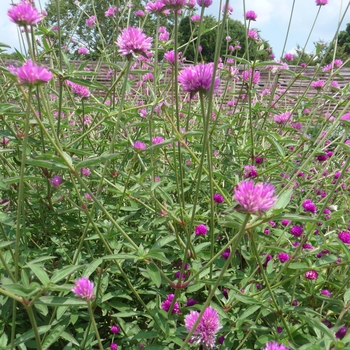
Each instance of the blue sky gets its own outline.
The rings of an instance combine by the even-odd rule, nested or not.
[[[258,17],[253,27],[260,30],[260,34],[264,39],[269,41],[277,57],[281,55],[292,7],[293,0],[245,0],[246,10],[253,10],[257,13]],[[303,47],[309,34],[319,8],[316,4],[314,0],[296,0],[294,10],[289,37],[286,46],[286,52],[292,52],[298,44]],[[319,15],[307,47],[307,51],[313,51],[314,47],[313,42],[322,40],[328,42],[332,40],[338,25],[339,17],[343,15],[345,9],[348,4],[349,0],[329,0],[329,4],[321,7]],[[20,49],[18,37],[17,26],[8,19],[7,15],[7,11],[10,6],[11,0],[0,0],[0,41]],[[230,3],[234,10],[231,18],[243,21],[243,0],[231,0]],[[213,0],[213,5],[206,9],[206,14],[212,14],[217,16],[220,10],[220,0]],[[346,26],[350,21],[350,12],[347,12],[345,18],[339,30],[344,30]],[[37,0],[38,8],[40,6]]]

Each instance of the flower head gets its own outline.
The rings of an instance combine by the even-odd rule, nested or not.
[[[291,112],[288,112],[287,110],[287,112],[277,115],[274,116],[274,119],[275,123],[283,125],[284,124],[292,120]]]
[[[255,21],[257,17],[257,14],[253,11],[247,11],[245,17],[246,17],[246,21],[247,20]]]
[[[157,137],[152,138],[152,144],[158,144],[164,141],[163,137],[159,136],[155,136]]]
[[[346,326],[342,326],[335,334],[335,338],[341,339],[344,338],[347,332],[347,328]]]
[[[118,345],[115,343],[111,343],[110,345],[110,349],[113,350],[117,350],[118,349]]]
[[[206,234],[208,230],[206,226],[207,225],[201,224],[200,224],[195,227],[195,234],[196,236],[200,235],[204,235]]]
[[[327,4],[328,4],[328,0],[317,0],[315,1],[317,6],[323,6]]]
[[[69,81],[67,81],[67,85],[71,87],[72,91],[78,96],[82,98],[88,98],[90,95],[90,90],[86,87],[82,85],[76,84]]]
[[[146,149],[146,144],[140,141],[135,141],[133,147],[134,149],[139,150],[141,151]]]
[[[198,324],[193,333],[192,339],[198,344],[202,344],[208,348],[213,348],[215,345],[215,337],[218,330],[222,328],[219,322],[219,317],[217,311],[211,307],[207,307],[204,312]],[[185,317],[185,326],[188,332],[192,330],[198,318],[199,314],[197,311],[192,311],[187,315]]]
[[[277,199],[274,195],[275,189],[273,185],[266,183],[259,183],[255,185],[253,180],[243,181],[237,185],[234,189],[234,199],[243,207],[245,211],[253,214],[257,214],[263,211],[267,211],[273,207]]]
[[[325,289],[323,290],[321,290],[321,294],[329,297],[331,296],[331,292]]]
[[[72,289],[72,293],[73,292],[79,297],[86,300],[93,300],[95,297],[93,293],[94,285],[94,283],[89,280],[89,279],[85,277],[82,277],[75,281],[75,285]]]
[[[281,345],[274,341],[273,342],[269,342],[265,344],[265,347],[261,350],[289,350],[289,348],[288,348],[282,344]]]
[[[179,83],[182,87],[185,92],[189,92],[192,98],[197,92],[207,92],[210,90],[214,68],[212,64],[201,64],[184,68],[180,73],[178,79]],[[214,91],[218,88],[220,80],[217,76],[214,81]]]
[[[350,244],[350,232],[343,231],[345,232],[340,232],[338,235],[338,237],[342,242],[346,244]]]
[[[277,256],[281,263],[283,263],[289,260],[290,258],[289,254],[283,252],[279,252]]]
[[[129,27],[124,29],[117,39],[116,44],[119,48],[119,52],[122,56],[126,56],[140,54],[146,57],[150,50],[151,46],[152,38],[146,36],[140,28],[136,27]]]
[[[164,59],[169,63],[173,65],[175,65],[175,54],[174,50],[169,50],[171,51],[166,51],[164,54]],[[181,57],[182,52],[178,52],[178,62],[180,59],[180,55]]]
[[[171,305],[174,298],[174,294],[169,294],[165,300],[162,304],[161,307],[164,311],[168,312],[169,310]],[[178,301],[176,301],[173,307],[172,313],[181,314],[181,313]]]
[[[197,4],[202,7],[202,6],[207,7],[211,6],[213,2],[213,0],[197,0]]]
[[[303,232],[303,227],[301,226],[296,225],[292,227],[291,226],[290,233],[293,235],[297,237],[301,236]]]
[[[31,86],[38,85],[43,83],[47,83],[53,77],[51,72],[50,72],[44,67],[39,66],[30,60],[27,60],[22,66],[18,68],[14,68],[13,73],[17,75],[20,84],[25,85]]]
[[[317,90],[319,90],[323,89],[326,83],[324,80],[317,80],[319,81],[314,81],[311,83],[311,87]]]
[[[260,79],[260,71],[256,70],[253,73],[251,68],[250,71],[243,71],[242,74],[242,78],[244,82],[249,83],[250,83],[251,80],[253,84],[258,84]]]
[[[117,12],[117,7],[109,7],[107,11],[105,11],[105,17],[116,17],[115,14],[116,10]]]
[[[286,53],[284,57],[286,59],[284,60],[291,61],[293,60],[293,54],[289,53]]]
[[[213,195],[213,200],[217,203],[223,203],[224,201],[224,199],[222,195],[218,193],[217,193]]]
[[[176,10],[180,9],[186,5],[187,4],[187,0],[162,0],[160,1],[164,4],[164,8],[168,9],[167,8]]]
[[[21,26],[33,26],[42,21],[43,17],[35,7],[30,3],[25,2],[21,2],[21,3],[15,5],[11,7],[8,11],[8,16],[12,22],[13,22]]]
[[[51,185],[55,187],[59,187],[61,185],[62,181],[62,177],[60,175],[57,175],[53,176],[50,180]]]
[[[316,214],[317,207],[316,206],[310,199],[306,199],[303,203],[302,205],[304,209],[306,212],[310,212],[314,214]]]
[[[145,7],[146,12],[153,13],[158,13],[158,14],[163,12],[164,10],[164,5],[162,1],[155,1],[154,3],[150,2],[147,3]]]
[[[317,271],[313,270],[308,270],[310,271],[305,272],[305,277],[310,280],[316,280],[318,278],[318,274]]]
[[[86,21],[86,26],[91,28],[95,26],[96,24],[96,17],[94,16],[90,16]]]
[[[110,328],[111,333],[116,334],[118,334],[120,332],[120,328],[118,326],[114,325]]]
[[[78,49],[78,53],[81,54],[85,55],[89,53],[87,52],[89,52],[87,48],[83,47],[82,47]]]
[[[249,29],[247,33],[247,35],[249,39],[258,40],[259,38],[257,31],[250,29]]]

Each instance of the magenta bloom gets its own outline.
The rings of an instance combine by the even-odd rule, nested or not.
[[[251,80],[253,84],[258,84],[260,79],[260,72],[256,70],[255,70],[253,74],[252,69],[249,70],[251,71],[243,71],[242,74],[242,78],[244,82],[249,83],[250,83]]]
[[[289,61],[293,60],[293,54],[289,53],[286,53],[284,57],[286,61],[287,60]]]
[[[146,144],[140,141],[135,141],[133,147],[133,148],[137,150],[141,150],[141,151],[146,149]]]
[[[117,350],[118,349],[118,345],[115,343],[111,343],[110,345],[110,349],[113,350]]]
[[[96,24],[96,17],[94,16],[90,16],[86,21],[86,26],[90,27],[91,28],[95,26]]]
[[[274,195],[275,189],[273,185],[266,183],[259,183],[255,185],[253,181],[249,180],[250,181],[243,181],[237,185],[234,189],[234,198],[245,210],[247,212],[254,214],[258,214],[264,211],[271,209],[274,205],[277,199]]]
[[[123,56],[128,56],[132,55],[134,56],[138,54],[142,55],[146,57],[150,51],[151,47],[152,38],[146,36],[143,32],[143,30],[137,27],[129,27],[124,29],[117,39],[116,44],[119,48],[119,53]]]
[[[246,20],[256,21],[257,15],[254,11],[247,11],[246,14]]]
[[[278,344],[277,342],[273,341],[274,342],[269,342],[265,344],[265,347],[261,350],[289,350],[289,348],[288,348],[282,344]]]
[[[213,200],[217,203],[223,203],[224,201],[224,199],[222,195],[218,193],[217,193],[213,195]]]
[[[35,7],[30,3],[21,2],[21,3],[12,6],[8,11],[8,16],[12,22],[13,22],[21,26],[33,26],[42,21],[43,17]]]
[[[91,170],[87,168],[81,168],[81,175],[84,176],[88,177],[91,173]]]
[[[213,1],[214,0],[197,0],[197,3],[200,7],[205,6],[203,7],[208,7],[212,5]]]
[[[85,55],[89,53],[87,52],[89,52],[87,48],[83,47],[82,47],[78,49],[78,53],[81,54]]]
[[[200,235],[204,235],[206,234],[208,230],[206,226],[207,225],[202,224],[195,226],[195,234],[196,236]]]
[[[243,176],[246,178],[254,178],[258,176],[258,174],[256,166],[249,166],[249,165],[244,167],[244,171]]]
[[[164,59],[169,63],[173,65],[175,65],[175,54],[174,50],[169,50],[171,51],[166,51],[164,54]],[[178,52],[178,62],[180,59],[180,55],[181,57],[182,52]]]
[[[153,138],[152,139],[152,144],[158,144],[164,141],[164,140],[161,136],[157,136]]]
[[[347,332],[347,328],[346,326],[342,326],[335,334],[335,338],[341,339],[344,338]]]
[[[247,35],[249,39],[258,40],[259,38],[258,34],[255,30],[249,29],[247,33]]]
[[[187,1],[188,0],[162,0],[160,1],[164,4],[164,8],[169,8],[177,10],[180,9],[186,5]]]
[[[290,233],[295,236],[298,237],[302,235],[303,231],[303,227],[301,226],[296,225],[294,226],[290,229]]]
[[[279,252],[277,256],[281,263],[283,263],[289,260],[290,258],[289,254],[283,252]]]
[[[115,15],[116,10],[117,12],[117,7],[109,7],[107,11],[105,11],[105,17],[115,17],[113,18],[117,17]]]
[[[78,96],[82,98],[88,98],[90,95],[90,91],[87,87],[67,81],[67,85],[71,87],[72,91]]]
[[[317,6],[323,6],[327,4],[328,4],[328,0],[317,0],[315,1]]]
[[[152,2],[148,2],[145,7],[146,12],[153,13],[158,13],[158,14],[163,12],[164,10],[164,5],[162,1],[155,1],[154,3]]]
[[[85,277],[82,277],[75,281],[75,285],[72,289],[72,293],[73,292],[79,297],[86,300],[93,300],[95,297],[93,293],[94,285],[94,283],[89,280],[89,279]]]
[[[213,64],[201,64],[194,66],[187,67],[182,70],[179,75],[178,80],[184,91],[190,93],[192,98],[197,92],[208,92],[210,89],[213,74]],[[220,81],[217,76],[214,81],[214,90],[218,89]]]
[[[323,289],[325,290],[321,290],[321,294],[329,297],[331,296],[331,292],[327,291],[329,290]]]
[[[201,16],[198,14],[193,14],[195,15],[191,16],[190,20],[193,22],[200,22]],[[204,22],[204,17],[203,20]]]
[[[169,294],[163,303],[162,303],[161,307],[164,311],[168,312],[172,303],[172,302],[174,298],[174,294]],[[173,308],[172,313],[181,314],[181,313],[178,301],[176,301]]]
[[[343,231],[345,232],[340,232],[338,235],[338,237],[342,242],[346,244],[350,244],[350,232]]]
[[[144,17],[145,15],[144,11],[140,10],[138,10],[134,12],[135,17]]]
[[[317,80],[319,81],[314,81],[311,83],[311,87],[315,89],[319,90],[323,89],[326,83],[326,82],[322,80]]]
[[[118,334],[120,332],[120,328],[118,326],[114,325],[110,328],[111,333],[116,334]]]
[[[228,259],[230,255],[230,250],[231,252],[230,248],[228,248],[220,255],[226,260]]]
[[[274,118],[275,123],[283,125],[283,124],[287,123],[287,122],[292,120],[291,112],[287,112],[277,115],[275,115]]]
[[[51,72],[50,72],[44,67],[39,66],[30,60],[27,60],[21,67],[13,69],[13,73],[17,75],[20,84],[25,85],[31,86],[38,85],[43,83],[47,83],[53,77]]]
[[[192,339],[196,344],[200,344],[205,346],[205,348],[213,348],[215,345],[215,339],[217,331],[222,328],[219,322],[219,317],[217,311],[211,307],[207,307],[204,312],[198,324],[193,333]],[[185,326],[188,332],[192,330],[198,318],[199,314],[197,311],[191,311],[190,314],[185,316]]]
[[[306,272],[305,273],[305,277],[310,280],[316,280],[318,277],[318,273],[314,270],[310,270]]]
[[[316,206],[310,199],[306,199],[303,203],[302,205],[304,209],[306,212],[310,212],[314,214],[316,214],[316,210],[317,210]]]
[[[50,183],[53,185],[51,186],[58,187],[61,185],[62,181],[62,177],[60,175],[56,175],[50,179]]]

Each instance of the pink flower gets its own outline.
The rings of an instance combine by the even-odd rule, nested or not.
[[[212,5],[213,1],[214,0],[197,0],[197,3],[200,7],[205,6],[203,7],[208,7]]]
[[[186,5],[187,0],[162,0],[160,1],[164,4],[164,8],[170,8],[176,10],[180,9]]]
[[[162,304],[161,307],[164,311],[168,312],[169,310],[171,305],[174,298],[174,294],[169,294],[165,300]],[[172,312],[172,313],[181,314],[181,313],[178,301],[176,301],[173,307]]]
[[[316,214],[316,210],[317,210],[316,206],[310,199],[306,199],[303,203],[302,205],[304,209],[306,212],[310,212],[314,214]]]
[[[81,168],[81,175],[87,177],[91,174],[91,170],[87,168]]]
[[[140,141],[135,141],[133,147],[134,149],[139,150],[141,151],[146,149],[146,144]]]
[[[338,235],[338,237],[342,242],[346,244],[350,244],[350,232],[344,231],[345,232],[340,232]]]
[[[216,193],[215,195],[214,193],[213,200],[217,203],[223,203],[224,201],[224,199],[222,195],[218,193]]]
[[[164,141],[164,140],[161,136],[157,136],[153,138],[152,139],[152,144],[158,144]]]
[[[190,18],[192,22],[200,22],[201,18],[202,17],[198,14],[195,14]],[[204,17],[203,20],[204,22]]]
[[[72,293],[73,292],[79,297],[86,300],[93,300],[95,297],[93,293],[94,285],[94,283],[89,280],[89,279],[85,277],[82,277],[75,281],[75,285],[72,289]]]
[[[291,112],[286,112],[279,115],[275,115],[274,118],[275,123],[280,124],[282,124],[281,125],[291,121],[292,119]]]
[[[146,12],[153,13],[158,13],[158,14],[163,12],[164,10],[164,5],[162,1],[156,1],[155,3],[149,2],[146,4],[145,8]]]
[[[228,4],[227,9],[227,16],[229,16],[233,13],[234,9],[230,4]],[[222,13],[224,13],[226,9],[226,4],[223,4],[222,7]]]
[[[144,11],[140,10],[138,10],[134,12],[135,17],[144,17],[145,15]]]
[[[277,199],[274,195],[275,189],[273,185],[266,183],[259,183],[255,185],[253,180],[243,181],[237,185],[234,189],[234,199],[243,207],[245,211],[254,214],[258,214],[263,211],[267,211],[273,207]]]
[[[328,4],[328,0],[317,0],[315,1],[317,6],[323,6],[327,4]]]
[[[281,263],[283,263],[289,260],[290,258],[289,254],[283,252],[279,252],[277,256]]]
[[[285,60],[289,61],[293,60],[293,54],[289,53],[286,53],[284,57],[285,59]]]
[[[129,27],[124,29],[117,39],[116,43],[119,48],[119,52],[122,56],[126,56],[140,54],[146,57],[150,50],[151,46],[152,38],[146,36],[140,28],[136,27]]]
[[[301,226],[296,225],[294,226],[290,229],[290,233],[295,236],[298,237],[302,235],[303,231],[303,227]]]
[[[16,74],[20,84],[25,85],[31,86],[38,85],[43,83],[47,83],[53,77],[52,73],[48,71],[45,67],[38,66],[33,62],[31,60],[27,60],[21,67],[12,69],[12,73]]]
[[[251,71],[243,71],[242,73],[242,77],[243,81],[249,84],[251,79],[253,84],[258,84],[260,79],[260,72],[256,70],[252,74],[252,69],[249,70]]]
[[[118,345],[115,343],[111,343],[110,346],[110,350],[117,350],[118,349]]]
[[[249,166],[245,166],[244,169],[243,176],[246,178],[254,178],[258,176],[257,170],[256,166],[252,166],[248,165]]]
[[[21,2],[21,3],[12,6],[8,11],[8,16],[12,22],[13,22],[21,26],[33,26],[42,21],[43,17],[35,7],[30,3]]]
[[[257,14],[253,11],[247,11],[246,14],[246,20],[248,20],[255,21],[257,17]]]
[[[316,280],[318,277],[318,273],[314,270],[310,270],[306,272],[305,273],[305,277],[310,280]]]
[[[205,349],[214,348],[215,344],[215,340],[216,334],[222,327],[219,322],[219,317],[217,311],[211,307],[207,307],[204,312],[199,322],[194,331],[192,336],[192,340],[197,344],[204,345]],[[191,311],[190,314],[185,316],[185,326],[188,332],[192,330],[198,318],[199,314],[197,311]]]
[[[329,290],[323,289],[325,290],[321,290],[321,294],[329,297],[331,296],[331,292],[327,291]]]
[[[96,17],[94,16],[90,16],[86,21],[86,26],[91,28],[95,26],[96,24]]]
[[[116,334],[118,334],[120,332],[120,328],[118,326],[114,325],[110,328],[111,333]]]
[[[209,64],[201,64],[184,68],[180,73],[178,79],[179,83],[182,87],[185,92],[189,92],[192,98],[197,92],[207,92],[210,90],[212,79],[213,73],[214,75],[213,68],[213,64],[207,63]],[[218,87],[220,82],[217,76],[214,81],[214,92]]]
[[[326,83],[326,82],[322,80],[317,80],[319,81],[314,81],[311,83],[311,87],[316,89],[319,90],[323,89]]]
[[[247,35],[249,39],[258,40],[259,38],[258,34],[255,30],[249,29],[247,33]]]
[[[67,85],[71,87],[72,91],[77,95],[82,98],[88,98],[90,95],[90,91],[87,87],[67,81]]]
[[[207,225],[202,224],[200,224],[195,227],[195,235],[197,236],[201,235],[205,235],[206,234],[208,230],[206,226]]]
[[[50,183],[53,185],[51,186],[58,187],[61,185],[62,181],[62,177],[60,175],[56,175],[54,176],[50,179]]]
[[[288,348],[282,344],[281,345],[274,341],[266,343],[264,348],[261,350],[289,350],[289,348]]]
[[[78,49],[78,53],[81,54],[86,55],[84,54],[88,54],[88,52],[89,52],[87,48],[83,47],[82,47]]]
[[[105,11],[105,17],[116,17],[115,14],[116,10],[117,12],[117,7],[109,7],[107,11]]]
[[[173,65],[175,65],[175,54],[174,50],[169,50],[171,51],[166,51],[164,54],[164,59],[168,62]],[[180,55],[181,57],[182,52],[178,52],[178,62],[180,59]]]

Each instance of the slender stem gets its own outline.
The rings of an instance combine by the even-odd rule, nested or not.
[[[288,27],[285,39],[283,48],[281,54],[281,59],[283,56],[283,54],[285,50],[288,39],[290,29],[293,16],[295,3],[295,0],[293,0],[292,8],[289,21],[288,26]]]
[[[28,314],[35,337],[36,341],[36,348],[39,350],[43,349],[42,348],[42,345],[35,318],[33,311],[32,306],[25,306],[26,310]],[[23,304],[25,305],[25,303]]]
[[[87,300],[88,309],[90,317],[90,320],[93,326],[95,333],[96,338],[98,342],[99,348],[101,350],[103,350],[104,349],[102,344],[101,341],[99,333],[95,320],[90,300]]]

